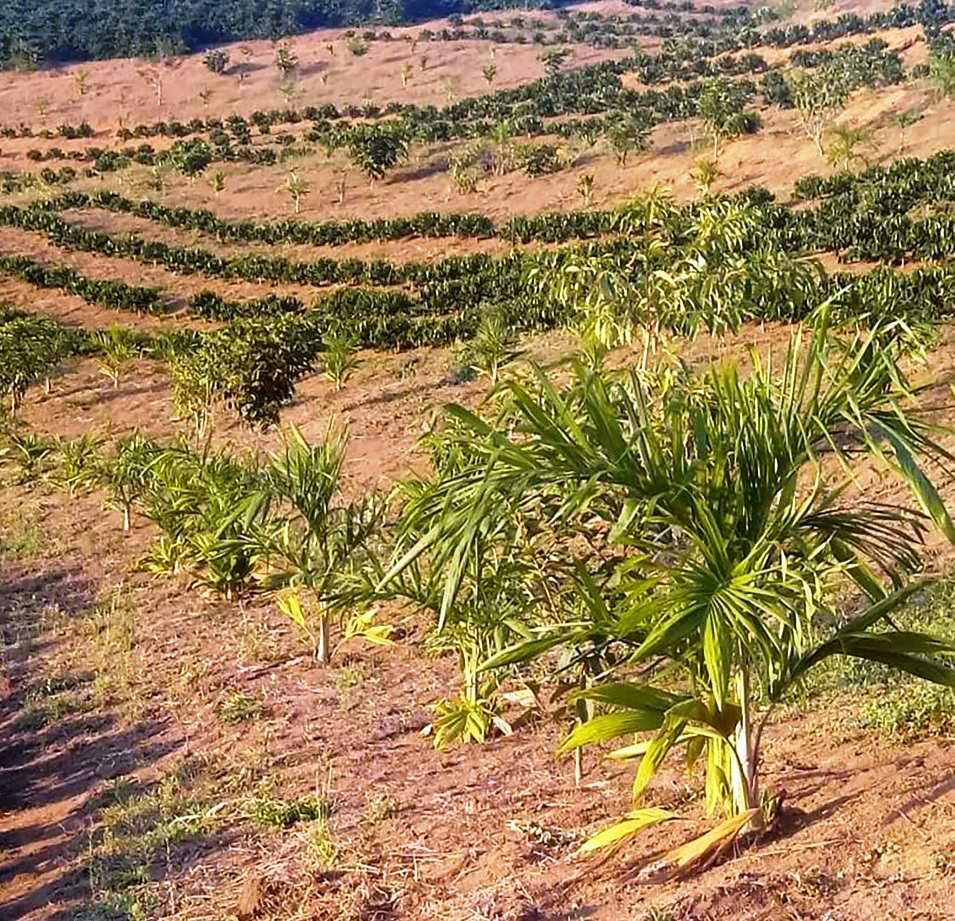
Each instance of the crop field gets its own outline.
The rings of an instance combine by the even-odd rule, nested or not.
[[[786,0],[775,5],[672,0],[398,3],[42,0],[0,3],[0,921],[955,921],[955,148],[955,6],[936,0]]]

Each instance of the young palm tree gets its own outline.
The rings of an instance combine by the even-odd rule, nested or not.
[[[296,172],[292,171],[288,175],[284,184],[277,189],[277,191],[284,191],[293,200],[294,213],[297,215],[301,213],[303,200],[310,194],[311,188],[308,182],[300,177]]]
[[[553,533],[565,552],[576,552],[588,603],[562,622],[535,620],[538,604],[529,603],[523,613],[527,639],[485,663],[485,668],[510,667],[558,647],[604,660],[603,680],[577,696],[609,711],[579,726],[564,743],[564,751],[648,731],[653,737],[618,751],[617,757],[639,757],[632,812],[586,844],[585,851],[619,842],[675,814],[641,804],[648,786],[667,755],[680,747],[688,764],[705,764],[707,807],[727,817],[716,830],[668,857],[676,869],[716,853],[747,828],[759,829],[774,800],[762,790],[760,770],[763,728],[771,708],[814,666],[836,654],[870,659],[955,688],[955,669],[945,663],[955,644],[895,629],[888,615],[919,587],[920,541],[932,521],[953,541],[955,527],[917,458],[947,464],[953,460],[910,404],[918,392],[900,372],[901,347],[895,329],[886,326],[843,340],[831,329],[825,309],[808,339],[797,332],[780,366],[753,357],[754,368],[745,375],[734,365],[716,367],[696,378],[684,370],[640,371],[619,375],[577,364],[570,383],[559,390],[541,371],[532,387],[512,380],[504,385],[506,415],[486,422],[460,407],[451,407],[453,449],[471,458],[469,465],[436,480],[404,513],[400,550],[385,581],[426,559],[443,584],[440,619],[454,611],[475,555],[506,522],[520,521],[527,535]],[[911,487],[919,508],[885,504],[852,479],[851,465],[876,463]]]
[[[97,475],[98,481],[108,492],[107,505],[122,512],[122,530],[127,533],[130,529],[132,508],[135,501],[139,499],[145,491],[148,482],[150,462],[161,452],[158,444],[137,431],[119,441],[112,456],[101,459]]]
[[[127,327],[113,326],[105,330],[97,331],[92,339],[100,350],[99,372],[110,380],[114,389],[118,388],[121,377],[138,355],[138,350],[133,337]]]
[[[921,110],[914,108],[902,112],[895,116],[895,123],[899,130],[898,156],[901,157],[905,154],[907,131],[921,120],[924,114]]]
[[[710,197],[714,183],[722,174],[716,161],[709,158],[704,157],[698,159],[690,173],[690,177],[696,186],[700,195],[705,198]]]
[[[271,516],[269,526],[260,530],[258,554],[274,568],[266,583],[270,587],[290,590],[280,600],[280,609],[313,639],[315,661],[327,665],[333,656],[329,633],[333,619],[342,619],[351,602],[350,585],[357,568],[367,564],[371,546],[381,525],[382,509],[374,494],[354,502],[342,502],[340,496],[345,446],[344,439],[329,437],[324,444],[311,445],[294,426],[286,439],[283,450],[273,457],[267,471],[267,489],[258,501],[288,508]],[[387,641],[387,630],[360,616],[346,633],[349,638],[360,636],[373,642]]]
[[[501,369],[520,355],[518,337],[512,325],[500,310],[489,310],[482,316],[475,335],[466,348],[465,360],[474,368],[487,376],[492,386],[496,386]]]
[[[846,124],[836,124],[829,130],[830,142],[826,150],[826,158],[832,166],[848,171],[854,163],[859,162],[866,166],[866,159],[863,149],[871,146],[872,141],[871,132],[860,128],[855,128]]]

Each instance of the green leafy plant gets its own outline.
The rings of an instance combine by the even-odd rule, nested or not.
[[[511,668],[560,647],[601,660],[600,677],[575,694],[604,711],[577,726],[561,747],[564,752],[638,733],[651,735],[614,753],[617,758],[639,758],[630,813],[585,843],[584,852],[622,843],[641,830],[677,817],[642,800],[666,756],[679,747],[687,764],[704,764],[707,808],[726,817],[711,832],[664,857],[661,864],[675,874],[719,853],[742,833],[764,829],[779,801],[761,785],[762,736],[771,709],[818,665],[837,655],[871,660],[955,688],[954,643],[894,627],[890,614],[921,588],[919,543],[931,523],[955,541],[955,527],[918,459],[946,463],[955,460],[933,437],[933,428],[907,407],[916,392],[899,369],[905,350],[890,324],[843,339],[835,334],[824,308],[808,338],[796,333],[781,365],[759,362],[745,376],[731,363],[696,376],[649,367],[621,375],[577,364],[571,383],[558,388],[540,371],[534,383],[507,382],[502,420],[488,422],[457,406],[448,410],[456,423],[444,447],[462,459],[409,502],[397,558],[384,580],[398,579],[425,556],[440,582],[440,625],[468,600],[474,555],[487,562],[519,533],[549,535],[559,550],[564,540],[602,549],[577,560],[555,590],[558,598],[587,600],[550,622],[535,611],[551,594],[534,590],[522,614],[526,637],[482,662],[481,672]],[[918,507],[887,506],[842,475],[851,458],[881,463],[911,487]]]
[[[287,508],[272,515],[267,526],[257,536],[257,554],[269,562],[271,570],[264,584],[283,591],[279,598],[279,609],[312,639],[316,663],[328,665],[332,656],[330,633],[332,621],[343,619],[355,596],[361,565],[366,564],[381,523],[381,506],[374,494],[352,503],[339,502],[345,439],[330,435],[322,445],[311,445],[297,428],[292,427],[286,436],[283,450],[272,457],[266,473],[266,488],[258,501],[266,505]],[[366,614],[350,621],[342,641],[360,636],[373,642],[386,642],[389,636]]]
[[[690,173],[690,177],[696,186],[701,196],[708,197],[712,194],[713,184],[722,174],[716,161],[708,158],[698,158]]]
[[[560,72],[564,64],[573,54],[572,49],[566,48],[551,48],[540,53],[538,60],[544,65],[545,71],[549,77],[554,77]]]
[[[261,717],[265,711],[259,698],[238,692],[233,692],[225,697],[217,709],[217,716],[220,721],[228,725],[234,725],[255,720]]]
[[[697,101],[697,106],[704,129],[713,143],[712,156],[715,160],[719,155],[721,145],[727,139],[741,135],[754,133],[759,127],[759,119],[756,113],[743,109],[749,95],[746,89],[723,77],[715,77],[705,81]]]
[[[160,451],[160,445],[139,432],[134,432],[118,441],[111,456],[104,457],[100,460],[97,476],[98,481],[107,491],[107,505],[122,512],[122,528],[125,533],[129,531],[132,510],[135,502],[142,497],[149,481],[150,464]]]
[[[246,813],[252,821],[261,826],[283,829],[290,828],[300,823],[327,819],[331,811],[328,801],[323,796],[311,796],[293,800],[284,800],[267,797],[257,797],[246,807]]]
[[[132,331],[120,326],[112,326],[107,329],[94,334],[92,341],[100,353],[99,372],[110,380],[114,389],[118,387],[122,375],[139,354],[138,342],[135,335]]]
[[[845,124],[836,124],[829,129],[830,142],[826,150],[826,159],[833,166],[847,171],[856,163],[867,165],[864,151],[867,147],[871,149],[872,141],[871,132]]]
[[[290,46],[283,44],[277,49],[274,62],[283,80],[287,80],[294,76],[298,69],[299,65],[299,59]]]
[[[284,192],[292,199],[294,211],[296,215],[300,214],[302,210],[302,203],[306,197],[310,194],[311,188],[308,182],[299,176],[296,172],[292,171],[288,175],[284,184],[276,190]]]
[[[646,149],[652,128],[647,120],[633,114],[620,113],[619,118],[614,118],[606,130],[605,137],[620,167],[625,167],[631,154]]]
[[[354,165],[360,169],[372,180],[381,180],[388,171],[406,159],[409,151],[408,139],[401,125],[396,123],[382,123],[377,125],[356,125],[349,130],[344,139],[344,144]]]
[[[928,76],[937,96],[941,98],[947,98],[955,94],[955,54],[950,51],[935,51],[930,54],[928,65]]]
[[[334,384],[336,391],[341,391],[359,364],[356,338],[341,334],[328,334],[323,341],[322,366],[323,374]]]
[[[77,439],[59,439],[57,443],[58,467],[52,481],[67,491],[71,498],[82,490],[91,488],[97,480],[100,440],[90,433],[85,433]]]
[[[203,62],[208,69],[214,74],[221,75],[227,71],[230,61],[230,56],[228,52],[222,49],[215,49],[207,52],[203,57]]]
[[[487,376],[492,386],[496,385],[502,368],[516,359],[521,354],[517,334],[501,310],[489,310],[482,317],[474,337],[465,348],[464,361],[477,370]]]
[[[813,141],[821,158],[825,155],[823,144],[824,132],[837,114],[843,110],[848,102],[849,90],[847,82],[837,73],[831,69],[823,68],[815,72],[794,72],[786,78],[791,89],[792,97],[806,135]]]

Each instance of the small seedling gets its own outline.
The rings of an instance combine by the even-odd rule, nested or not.
[[[253,800],[245,811],[249,819],[260,826],[286,829],[303,822],[326,821],[331,812],[326,798],[319,796],[313,796],[295,800],[284,800],[267,797],[263,797]]]
[[[238,692],[234,692],[225,698],[218,708],[217,713],[219,720],[227,725],[234,725],[258,719],[265,713],[261,702],[258,698]]]

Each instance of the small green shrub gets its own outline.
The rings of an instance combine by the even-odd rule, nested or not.
[[[291,801],[262,797],[252,801],[247,810],[247,817],[258,825],[276,828],[289,828],[299,823],[326,820],[330,813],[329,804],[324,797],[314,796]]]
[[[217,711],[217,715],[220,721],[228,725],[235,725],[257,719],[265,713],[262,703],[258,698],[239,692],[235,692],[226,697],[222,702]]]

